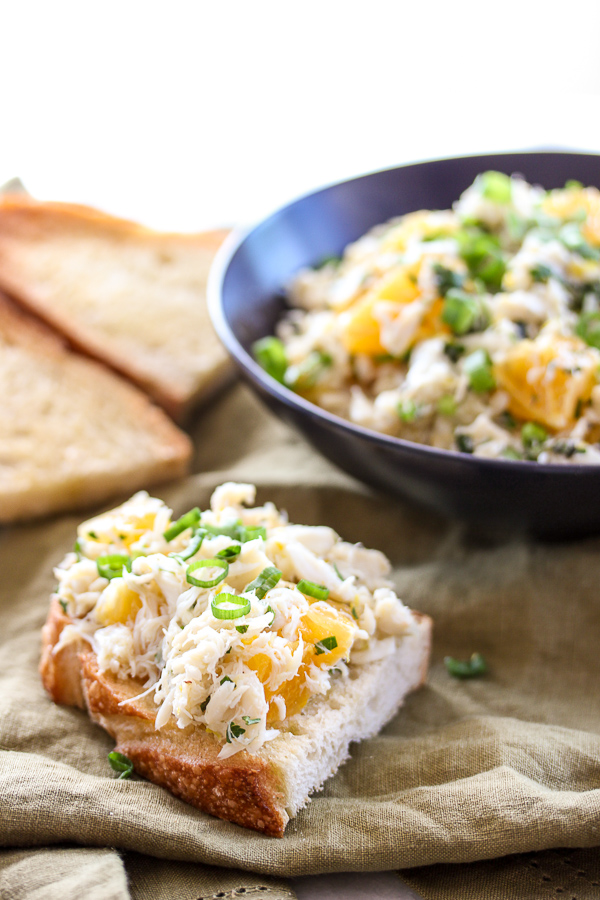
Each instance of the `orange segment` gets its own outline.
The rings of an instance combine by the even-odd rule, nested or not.
[[[115,578],[109,584],[98,601],[94,610],[94,617],[103,626],[119,623],[124,624],[128,621],[134,619],[141,608],[142,602],[138,594],[130,589],[121,578]]]
[[[577,402],[588,400],[596,381],[597,358],[583,342],[576,339],[542,335],[534,340],[521,340],[495,366],[496,383],[510,395],[509,409],[512,414],[522,419],[537,421],[552,430],[559,431],[574,425]]]
[[[415,300],[420,294],[417,282],[417,267],[412,266],[395,269],[388,273],[359,301],[344,314],[344,323],[341,339],[348,352],[354,354],[359,353],[369,355],[385,354],[387,352],[380,342],[380,325],[373,313],[374,305],[381,301],[390,301],[398,303],[407,304]]]
[[[302,618],[299,630],[305,642],[303,661],[295,678],[285,682],[275,691],[265,687],[265,697],[270,704],[267,720],[268,725],[279,718],[277,707],[271,701],[276,694],[284,700],[288,717],[297,713],[307,704],[311,692],[305,683],[306,672],[312,662],[318,666],[330,668],[341,659],[348,656],[356,631],[356,624],[349,614],[330,607],[312,605]],[[247,663],[248,667],[257,673],[259,680],[264,684],[270,676],[272,669],[272,661],[267,654],[260,652],[250,658]],[[337,646],[331,650],[318,653],[315,644],[320,641],[335,635]],[[294,651],[298,645],[292,642],[291,647]]]

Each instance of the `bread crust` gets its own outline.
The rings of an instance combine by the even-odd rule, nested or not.
[[[54,701],[87,709],[91,719],[103,727],[116,740],[116,749],[131,759],[137,772],[192,805],[210,814],[271,836],[282,837],[289,817],[283,804],[283,796],[274,767],[266,760],[243,751],[227,759],[217,759],[222,743],[203,729],[181,729],[170,723],[158,732],[154,726],[156,708],[148,698],[132,699],[144,689],[141,683],[133,679],[122,681],[108,673],[100,673],[95,655],[83,639],[55,650],[63,629],[73,621],[63,612],[57,599],[53,598],[46,624],[42,632],[42,652],[40,672],[44,686]]]
[[[63,334],[75,348],[101,361],[133,381],[149,394],[177,421],[183,421],[193,407],[221,388],[231,378],[233,370],[226,352],[212,331],[207,311],[205,329],[210,332],[205,352],[211,358],[206,377],[195,377],[184,384],[184,378],[165,373],[135,352],[124,352],[122,345],[96,328],[72,315],[53,300],[51,287],[30,268],[28,253],[51,239],[70,239],[81,242],[101,239],[117,249],[123,246],[147,248],[151,252],[168,255],[182,250],[197,254],[198,264],[207,274],[212,258],[230,231],[222,229],[196,234],[163,233],[82,205],[53,202],[39,202],[26,195],[11,194],[0,197],[0,287],[26,308]],[[164,316],[166,325],[169,319],[168,297],[166,293]],[[65,289],[73,291],[73,285],[65,284]],[[204,303],[204,297],[198,297],[198,304]]]

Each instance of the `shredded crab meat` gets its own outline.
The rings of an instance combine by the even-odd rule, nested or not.
[[[141,491],[120,507],[80,525],[76,547],[55,570],[58,583],[55,596],[72,621],[62,632],[59,647],[82,638],[89,642],[97,657],[99,669],[122,679],[135,678],[140,686],[139,697],[147,696],[156,708],[155,728],[201,726],[220,739],[222,759],[243,750],[253,754],[280,733],[314,696],[327,694],[335,677],[347,678],[353,667],[388,655],[414,626],[413,613],[398,599],[388,578],[391,564],[381,552],[345,542],[328,526],[294,525],[270,502],[256,508],[254,485],[226,483],[214,490],[209,510],[192,510],[181,526],[163,502]],[[197,567],[203,559],[212,565]]]

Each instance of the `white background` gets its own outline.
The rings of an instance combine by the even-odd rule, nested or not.
[[[415,159],[463,153],[538,146],[565,146],[600,151],[600,2],[516,2],[488,3],[362,0],[356,3],[321,0],[257,2],[136,2],[26,2],[0,4],[2,100],[0,111],[0,182],[16,175],[40,198],[85,202],[157,227],[186,230],[252,221],[299,193],[339,178]]]

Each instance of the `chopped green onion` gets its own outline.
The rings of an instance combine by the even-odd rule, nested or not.
[[[569,440],[555,442],[551,447],[552,452],[562,455],[569,459],[577,453],[586,453],[585,448],[577,446],[573,441]]]
[[[332,563],[333,567],[336,574],[341,581],[345,581],[344,577],[341,573],[336,563]]]
[[[245,729],[240,726],[231,723],[227,727],[226,742],[231,743],[233,738],[237,738],[245,733]]]
[[[186,579],[188,583],[201,588],[210,588],[215,586],[226,578],[229,570],[229,566],[226,560],[215,558],[197,560],[189,566],[186,571]],[[222,570],[217,576],[211,579],[202,580],[194,577],[192,573],[202,568],[217,568]]]
[[[438,291],[443,298],[451,288],[462,288],[465,280],[465,276],[446,267],[439,263],[434,263],[433,269],[436,279]]]
[[[466,349],[464,345],[456,343],[449,342],[444,345],[444,352],[447,357],[455,364],[464,354]]]
[[[512,194],[512,187],[511,178],[503,173],[491,170],[481,174],[476,180],[480,189],[483,197],[496,203],[503,204],[507,204],[511,202]]]
[[[552,270],[545,264],[538,263],[530,269],[530,276],[534,282],[546,283],[553,274]]]
[[[492,363],[487,351],[483,349],[478,349],[465,358],[463,365],[465,373],[469,376],[470,387],[477,392],[485,392],[493,390],[496,385],[493,373]]]
[[[316,656],[333,650],[338,647],[337,640],[334,634],[330,636],[326,637],[315,643]]]
[[[323,257],[319,262],[313,265],[313,270],[319,270],[323,268],[328,265],[339,265],[342,260],[342,257],[334,255],[328,255]]]
[[[353,605],[351,608],[351,613],[354,619],[358,621],[358,619],[359,617],[355,607]]]
[[[67,614],[67,602],[63,599],[59,599],[59,603],[62,608],[64,613]]]
[[[270,613],[272,614],[272,618],[269,628],[273,623],[275,619],[275,612],[271,606],[269,605],[267,608],[266,613]]]
[[[517,460],[522,460],[523,458],[522,454],[518,451],[512,447],[508,446],[501,452],[501,456],[506,459]]]
[[[266,528],[263,526],[242,526],[241,539],[243,543],[260,538],[266,539]]]
[[[548,437],[547,431],[540,425],[534,422],[528,422],[523,425],[521,432],[521,439],[523,446],[529,449],[540,445],[544,443]]]
[[[453,288],[447,292],[444,302],[441,318],[452,330],[455,334],[460,335],[475,331],[483,331],[489,324],[489,316],[479,296],[468,294],[461,290]]]
[[[119,779],[128,779],[134,771],[133,763],[127,756],[116,751],[114,751],[108,754],[108,760],[111,767],[114,771],[119,773]]]
[[[233,684],[234,683],[230,677],[226,675],[220,680],[220,684],[221,686],[226,683],[229,682]]]
[[[251,602],[243,597],[228,593],[221,592],[211,601],[211,611],[214,617],[221,620],[228,620],[240,618],[250,612],[251,606]]]
[[[582,190],[583,186],[582,182],[574,179],[570,179],[565,182],[565,189],[570,190]]]
[[[575,330],[578,336],[582,338],[588,345],[600,349],[600,312],[588,312],[581,314]]]
[[[236,629],[239,633],[244,634],[247,632],[249,626],[246,624],[247,625],[236,626]]]
[[[210,695],[200,704],[200,708],[203,713],[205,712],[207,707],[210,700]]]
[[[217,552],[216,557],[221,558],[229,560],[230,562],[235,561],[240,554],[241,550],[241,545],[237,544],[233,544],[235,545],[230,545]]]
[[[122,577],[124,567],[130,573],[132,563],[131,559],[128,555],[120,554],[111,554],[101,556],[96,559],[97,571],[100,576],[110,580],[116,577]]]
[[[468,661],[463,661],[457,660],[452,657],[445,657],[444,662],[449,674],[454,677],[464,679],[478,677],[485,674],[488,670],[488,666],[480,653],[473,653]]]
[[[452,395],[445,395],[439,399],[437,406],[438,413],[445,416],[452,416],[456,413],[457,407],[456,401]]]
[[[261,721],[261,717],[252,718],[248,716],[242,716],[243,721],[249,726],[252,725],[257,724]]]
[[[314,386],[326,369],[332,365],[333,361],[332,357],[328,354],[314,349],[302,362],[290,366],[287,370],[284,377],[284,383],[293,390],[299,392],[308,390]]]
[[[297,584],[298,590],[305,595],[310,596],[318,600],[327,600],[330,592],[328,588],[323,585],[314,583],[305,579],[301,579]]]
[[[193,527],[199,523],[201,515],[199,508],[195,507],[183,515],[164,532],[163,536],[167,542],[171,541],[182,532],[188,528]]]
[[[171,555],[176,556],[182,561],[185,561],[193,556],[198,552],[207,533],[206,529],[199,528],[194,532],[186,550],[180,553]]]
[[[248,593],[253,591],[258,599],[263,599],[269,590],[276,586],[282,576],[282,572],[275,567],[267,567],[261,571],[258,577],[244,588],[244,593]]]
[[[572,252],[579,254],[582,258],[592,260],[600,260],[600,250],[593,247],[585,240],[581,232],[580,226],[577,223],[571,222],[566,224],[560,229],[558,237],[561,242]]]
[[[99,540],[98,537],[97,533],[93,531],[89,531],[87,534],[88,537],[93,539],[94,540]]]
[[[79,539],[77,539],[74,544],[73,551],[79,555],[80,555],[81,557],[82,551],[81,545]]]
[[[396,408],[399,418],[406,423],[410,423],[414,421],[418,413],[417,407],[411,399],[406,399],[399,402]]]
[[[456,233],[456,237],[459,243],[459,252],[473,276],[482,280],[489,289],[499,289],[506,268],[502,251],[500,247],[498,238],[476,227],[467,227]]]
[[[501,426],[509,430],[513,430],[517,428],[517,423],[515,419],[510,412],[506,411],[500,413],[498,417],[498,421]]]
[[[254,357],[261,367],[272,377],[280,383],[284,383],[284,379],[285,373],[288,367],[288,362],[285,347],[281,340],[273,336],[269,336],[256,341],[252,346],[252,350]]]
[[[474,444],[473,440],[469,435],[463,434],[459,434],[455,436],[455,440],[458,450],[463,453],[472,454],[474,451]]]

